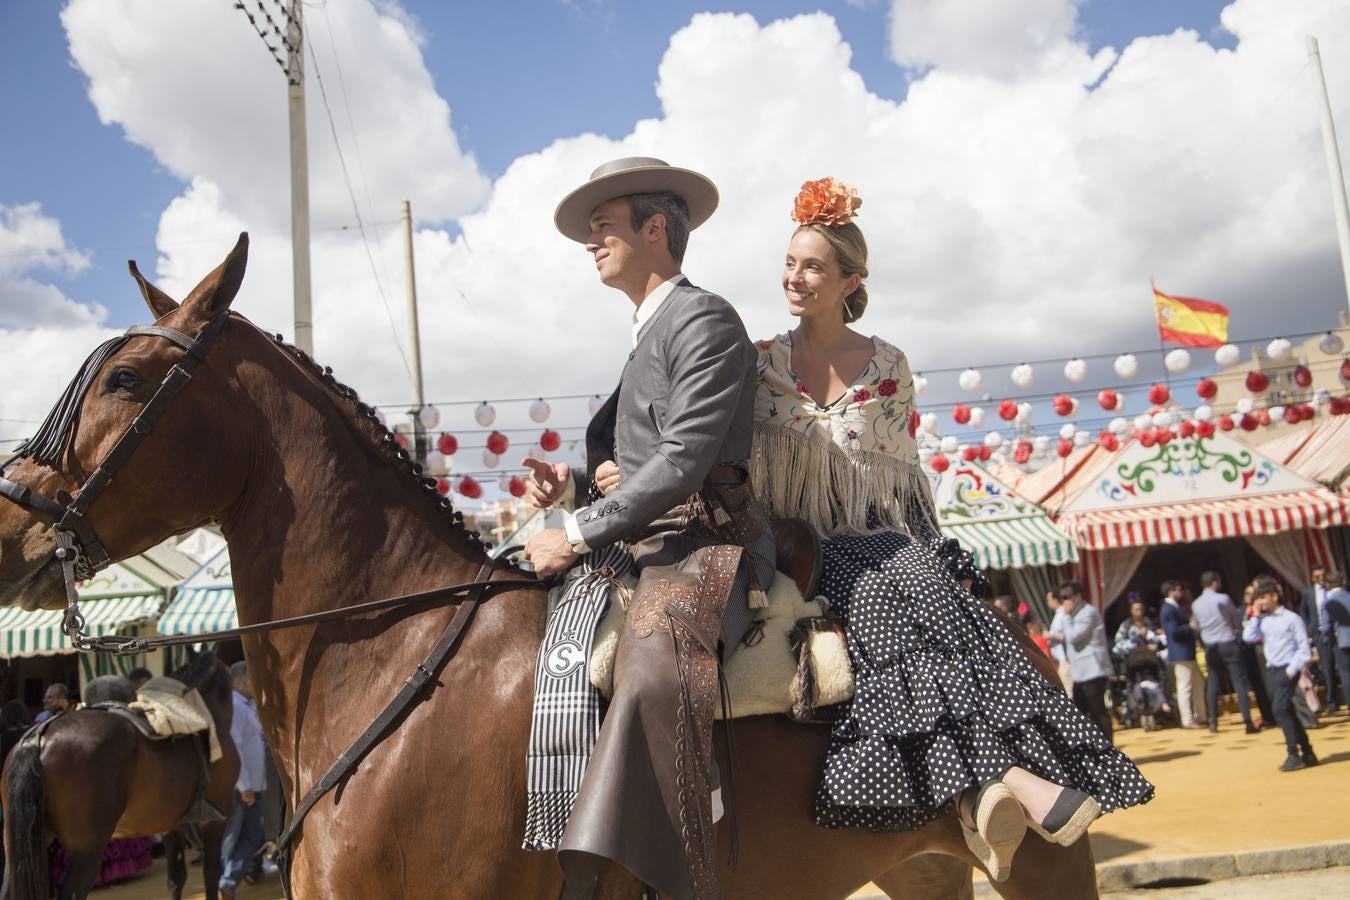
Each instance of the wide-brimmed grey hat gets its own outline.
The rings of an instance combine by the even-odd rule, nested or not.
[[[567,195],[555,210],[555,225],[564,236],[584,244],[590,237],[590,217],[596,207],[612,199],[633,194],[667,192],[680,196],[689,207],[689,226],[691,230],[704,223],[716,209],[719,199],[717,188],[710,179],[694,171],[672,166],[660,159],[644,157],[629,157],[606,162],[594,170],[587,182]]]

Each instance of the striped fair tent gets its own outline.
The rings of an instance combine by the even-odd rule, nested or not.
[[[182,583],[173,601],[160,618],[158,627],[161,634],[193,635],[237,627],[237,620],[228,548],[223,546]]]
[[[955,539],[974,556],[979,568],[1008,569],[1050,565],[1062,565],[1078,561],[1075,545],[1037,506],[1020,496],[986,469],[974,463],[961,463],[937,475],[932,487],[943,534]]]

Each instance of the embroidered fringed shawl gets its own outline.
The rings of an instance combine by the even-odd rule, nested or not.
[[[825,407],[817,404],[791,369],[791,335],[786,333],[758,344],[758,372],[751,477],[757,495],[774,516],[806,519],[820,534],[861,534],[883,529],[937,534],[931,487],[921,468],[915,436],[918,424],[913,380],[905,355],[899,350],[874,336],[875,353],[863,375],[840,397]]]

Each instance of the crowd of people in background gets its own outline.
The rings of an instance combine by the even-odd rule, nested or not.
[[[1240,605],[1224,591],[1223,575],[1213,570],[1200,573],[1197,596],[1186,582],[1172,578],[1160,584],[1156,606],[1134,592],[1128,596],[1129,612],[1109,640],[1103,615],[1083,598],[1082,584],[1068,580],[1045,598],[1052,615],[1047,625],[1026,605],[1005,594],[992,602],[1008,616],[1023,623],[1034,644],[1056,661],[1065,689],[1110,739],[1118,725],[1156,729],[1171,721],[1182,728],[1220,730],[1221,700],[1231,692],[1248,735],[1278,727],[1283,731],[1287,750],[1282,772],[1318,764],[1307,734],[1318,727],[1318,715],[1350,714],[1350,596],[1343,573],[1316,566],[1311,572],[1311,584],[1299,592],[1297,612],[1289,607],[1284,587],[1274,577],[1262,574],[1244,587]]]

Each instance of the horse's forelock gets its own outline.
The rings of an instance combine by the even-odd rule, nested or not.
[[[89,355],[34,435],[14,450],[14,459],[29,459],[41,465],[57,467],[66,447],[70,445],[79,426],[84,399],[95,378],[106,362],[126,344],[128,336],[120,335],[102,343]]]

